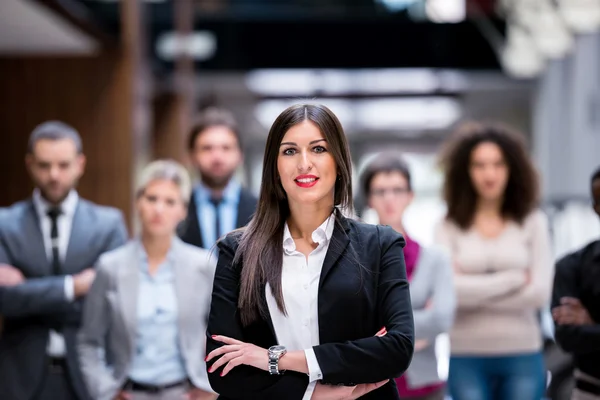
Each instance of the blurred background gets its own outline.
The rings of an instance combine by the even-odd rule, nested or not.
[[[404,153],[413,170],[416,198],[407,215],[407,227],[421,243],[431,243],[433,225],[445,211],[439,195],[441,177],[436,164],[438,147],[458,121],[470,119],[502,121],[525,133],[543,179],[543,204],[550,217],[556,258],[599,236],[600,226],[589,205],[589,177],[598,164],[600,147],[600,0],[100,0],[1,0],[0,7],[0,142],[2,149],[0,207],[29,196],[32,188],[23,163],[28,135],[37,124],[50,119],[60,119],[74,126],[82,134],[88,165],[79,189],[83,197],[122,209],[133,224],[133,182],[138,170],[151,159],[165,156],[187,163],[185,139],[192,120],[197,111],[212,104],[233,110],[242,132],[246,160],[239,176],[250,189],[258,194],[265,139],[272,121],[287,105],[301,101],[325,103],[338,115],[348,135],[357,174],[368,159],[383,149],[397,149]],[[367,221],[377,220],[358,198],[359,212]]]

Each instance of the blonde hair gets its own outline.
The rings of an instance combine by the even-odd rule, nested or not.
[[[188,171],[179,163],[173,160],[167,159],[152,161],[141,172],[135,191],[136,198],[142,196],[148,185],[157,180],[167,180],[173,182],[179,187],[182,199],[186,205],[191,197],[192,185]]]

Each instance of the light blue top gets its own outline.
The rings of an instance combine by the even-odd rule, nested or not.
[[[175,280],[173,264],[174,260],[171,251],[167,256],[166,261],[160,265],[154,276],[150,275],[147,256],[141,242],[138,246],[140,256],[138,301],[137,306],[137,315],[136,346],[129,375],[130,379],[136,382],[155,385],[160,385],[173,383],[187,379],[187,374],[179,343],[178,314],[178,307],[175,289]]]

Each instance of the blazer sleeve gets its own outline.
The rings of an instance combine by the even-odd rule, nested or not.
[[[48,277],[27,279],[26,281],[18,285],[10,287],[0,287],[0,314],[10,318],[14,318],[34,316],[54,316],[72,311],[76,304],[68,299],[65,293],[65,277],[55,276],[57,277]]]
[[[0,313],[8,318],[15,318],[37,316],[75,325],[80,323],[81,302],[68,297],[66,293],[64,276],[49,276],[28,279],[21,284],[11,287],[0,287]],[[111,250],[125,243],[127,235],[121,211],[115,211],[115,224],[107,238],[107,247],[105,251]],[[12,264],[9,256],[0,233],[0,262]]]
[[[555,339],[559,345],[564,351],[575,354],[589,354],[595,352],[600,351],[600,324],[586,325],[582,326],[576,325],[560,325],[555,323]],[[552,297],[552,308],[560,306],[562,297],[573,297],[581,299],[580,276],[580,269],[582,264],[580,254],[576,253],[567,256],[557,262]]]
[[[453,280],[453,274],[450,259],[441,252],[435,252],[431,262],[435,264],[433,270],[435,274],[431,277],[432,281],[433,291],[431,299],[431,306],[427,308],[416,310],[413,312],[415,328],[415,335],[417,339],[425,339],[433,342],[439,334],[447,332],[451,327],[454,319],[456,304],[456,298]]]
[[[65,278],[57,276],[49,277],[27,279],[26,281],[18,285],[9,287],[0,287],[0,314],[7,318],[14,318],[34,316],[46,316],[59,312],[67,312],[72,309],[73,303],[67,297],[65,293]],[[9,217],[4,209],[0,211],[0,263],[14,265],[13,258],[10,253],[10,247],[7,245],[5,235],[1,228],[4,224],[8,225],[9,221],[5,220]]]
[[[237,307],[239,294],[240,278],[240,267],[233,264],[235,250],[234,239],[230,236],[218,243],[219,255],[214,281],[207,333],[207,354],[224,344],[212,340],[211,335],[222,335],[244,341],[248,341],[244,334],[245,330],[241,323]],[[214,391],[229,399],[259,400],[278,399],[301,400],[308,386],[309,380],[307,375],[289,371],[282,375],[272,376],[267,372],[248,366],[242,365],[236,367],[224,377],[220,376],[220,369],[212,373],[208,372],[209,381]],[[207,371],[214,362],[211,361],[207,363]]]
[[[119,384],[111,375],[108,370],[105,356],[106,350],[106,340],[110,327],[110,311],[107,296],[110,285],[109,271],[99,261],[96,277],[84,302],[83,313],[83,322],[78,337],[77,347],[82,375],[92,398],[99,400],[112,400],[119,389]]]
[[[323,374],[323,381],[332,384],[343,384],[347,385],[377,382],[398,377],[404,373],[410,364],[414,350],[414,323],[403,250],[405,239],[388,227],[377,227],[379,239],[377,244],[380,249],[365,249],[370,254],[380,254],[378,281],[376,300],[377,312],[388,332],[384,337],[370,337],[342,343],[327,343],[313,347]]]

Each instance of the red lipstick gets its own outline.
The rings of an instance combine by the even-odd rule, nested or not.
[[[315,185],[317,182],[319,178],[313,175],[300,175],[295,178],[295,183],[300,187],[305,188],[309,188]]]

